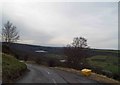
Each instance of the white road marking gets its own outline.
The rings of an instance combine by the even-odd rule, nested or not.
[[[56,81],[54,80],[56,79],[52,79],[55,84],[56,85],[57,85]]]
[[[47,73],[50,74],[50,72]]]
[[[46,71],[49,75],[51,73],[47,71]]]

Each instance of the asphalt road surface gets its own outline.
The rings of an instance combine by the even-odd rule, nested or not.
[[[27,64],[28,68],[30,71],[31,72],[29,72],[25,75],[18,81],[15,83],[55,83],[53,84],[57,85],[57,83],[69,83],[67,84],[74,83],[94,83],[95,85],[99,85],[99,83],[93,80],[88,79],[85,77],[72,73],[60,70],[54,69],[50,69],[52,68],[37,65],[33,64]]]

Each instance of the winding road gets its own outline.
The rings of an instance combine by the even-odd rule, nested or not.
[[[50,67],[41,66],[34,64],[27,64],[27,66],[30,71],[31,72],[29,72],[25,75],[23,75],[25,76],[16,82],[17,83],[55,83],[53,84],[57,85],[57,83],[64,83],[68,84],[73,83],[94,83],[96,85],[96,84],[99,85],[99,83],[93,80],[88,79],[85,77],[72,73],[56,69],[52,68],[54,69],[48,68]]]

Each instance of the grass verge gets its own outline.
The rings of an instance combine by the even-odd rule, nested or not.
[[[3,73],[2,78],[3,83],[10,83],[14,81],[20,77],[21,75],[22,77],[22,75],[27,69],[27,67],[24,63],[20,62],[12,56],[6,54],[2,54],[2,75]]]
[[[111,78],[106,77],[106,76],[95,73],[91,72],[93,73],[89,76],[87,78],[97,81],[101,83],[113,83],[120,84],[120,81],[115,80]],[[79,70],[74,69],[70,68],[56,67],[54,68],[65,71],[70,72],[77,74],[81,76],[84,76],[80,73],[82,72]]]
[[[96,67],[102,68],[104,70],[111,71],[109,72],[115,73],[119,73],[120,67],[119,66],[119,62],[120,58],[119,57],[111,56],[104,56],[99,55],[95,56],[88,58],[87,59],[88,62],[91,66]]]

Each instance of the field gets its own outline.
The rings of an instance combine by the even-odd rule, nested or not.
[[[87,59],[88,62],[91,66],[96,67],[102,68],[105,72],[106,71],[114,73],[119,73],[120,68],[120,64],[118,62],[120,59],[120,58],[119,58],[115,56],[108,56],[99,55],[95,56],[88,58]]]
[[[109,50],[101,49],[97,49],[94,51],[100,52],[104,52],[109,53],[107,52],[112,53],[120,53],[120,50]]]
[[[12,56],[4,54],[2,54],[2,71],[4,75],[2,77],[3,82],[11,82],[21,76],[24,71],[25,73],[26,68],[27,68],[25,64],[21,62],[20,62]]]

